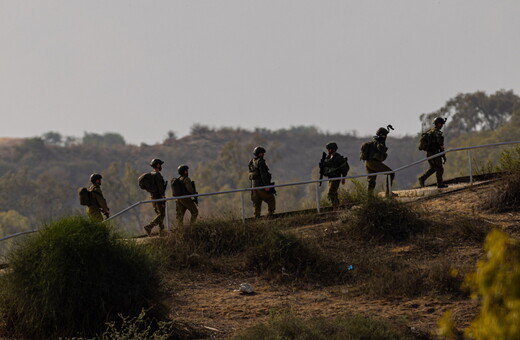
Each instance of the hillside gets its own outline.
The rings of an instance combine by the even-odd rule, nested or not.
[[[275,311],[289,311],[302,318],[335,317],[341,314],[358,314],[383,319],[405,328],[411,337],[427,339],[435,338],[438,320],[448,310],[452,310],[458,327],[466,327],[476,314],[478,305],[459,289],[463,275],[473,270],[477,260],[483,255],[482,242],[489,228],[497,227],[516,237],[520,237],[520,213],[495,214],[479,212],[478,204],[495,184],[489,183],[453,193],[422,199],[408,205],[431,223],[429,229],[405,241],[376,243],[353,239],[344,229],[345,221],[351,219],[352,210],[316,220],[312,217],[296,219],[288,230],[323,250],[329,257],[342,265],[347,276],[342,284],[332,282],[310,283],[292,282],[282,283],[274,276],[259,275],[245,263],[243,254],[214,258],[200,270],[195,268],[188,271],[170,271],[167,275],[168,299],[173,319],[213,329],[212,336],[224,339],[238,331],[265,320]],[[241,295],[236,290],[240,283],[253,284],[257,292],[253,295]],[[449,273],[455,267],[458,271],[457,277],[451,277]],[[351,265],[353,270],[346,269]]]

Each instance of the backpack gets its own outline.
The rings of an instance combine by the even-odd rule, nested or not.
[[[370,156],[371,149],[373,144],[373,141],[369,141],[362,144],[360,152],[360,160],[367,161],[365,160],[369,160]]]
[[[186,191],[184,184],[181,180],[179,176],[178,178],[173,178],[171,182],[173,196],[183,196],[187,194]]]
[[[155,190],[153,174],[150,171],[139,176],[138,181],[139,187],[144,190],[145,190],[150,193],[151,193]]]
[[[93,201],[92,197],[92,193],[85,187],[82,187],[78,189],[79,201],[81,205],[88,206],[92,205],[92,201]]]
[[[259,178],[259,173],[257,165],[258,164],[253,158],[248,165],[249,169],[249,180],[255,180]]]
[[[419,144],[418,149],[421,151],[428,151],[431,145],[432,136],[430,132],[428,131],[429,132],[422,133]]]

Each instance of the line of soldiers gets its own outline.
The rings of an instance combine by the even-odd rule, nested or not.
[[[373,140],[362,145],[360,155],[360,159],[364,161],[367,174],[393,170],[384,163],[387,157],[386,137],[393,128],[390,124],[386,128],[382,127],[377,130]],[[320,180],[324,176],[330,178],[346,177],[350,168],[348,159],[337,152],[339,146],[334,141],[326,144],[327,153],[324,152],[319,164],[320,170]],[[253,156],[248,165],[251,188],[274,185],[271,174],[264,158],[266,150],[263,146],[256,146],[253,151]],[[444,151],[444,138],[441,130],[446,123],[446,119],[438,117],[434,120],[434,127],[422,134],[419,149],[426,152],[428,157]],[[109,218],[109,209],[100,188],[102,178],[101,174],[92,174],[90,180],[92,184],[88,190],[92,192],[92,205],[87,207],[87,214],[93,221],[103,221],[102,214]],[[251,199],[254,209],[254,217],[258,219],[261,215],[262,202],[266,202],[268,209],[267,218],[271,218],[276,210],[276,190],[272,188],[266,188],[251,191]],[[152,170],[152,184],[148,191],[152,200],[165,198],[167,183],[161,175],[163,161],[159,159],[153,159],[150,163]],[[189,166],[182,165],[177,168],[180,177],[172,179],[173,196],[197,195],[194,183],[189,177]],[[426,179],[435,173],[438,188],[446,187],[443,181],[443,165],[446,160],[445,155],[429,159],[429,169],[418,178],[420,186],[424,188]],[[191,214],[190,224],[195,224],[198,214],[197,199],[187,198],[176,199],[176,215],[178,226],[182,227],[185,213],[188,209]],[[144,227],[146,234],[151,235],[153,227],[158,226],[160,235],[164,232],[165,202],[152,202],[156,217]],[[331,203],[333,210],[338,210],[340,203],[338,193],[340,184],[345,184],[345,179],[328,180],[328,191],[327,196]],[[376,175],[367,176],[368,184],[368,192],[371,196],[376,186]],[[389,174],[390,186],[394,179],[395,173]]]

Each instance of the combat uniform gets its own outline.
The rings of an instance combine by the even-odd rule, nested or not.
[[[93,221],[99,222],[103,221],[102,213],[108,216],[109,209],[106,201],[104,197],[101,189],[99,185],[93,184],[87,190],[91,192],[91,205],[87,206],[86,211],[89,218]]]
[[[195,203],[192,198],[182,198],[176,200],[176,216],[179,228],[183,226],[183,221],[186,210],[189,210],[191,214],[190,225],[193,225],[196,221],[198,214],[198,209]],[[182,183],[184,188],[182,195],[192,195],[196,193],[193,183],[189,177],[180,176],[179,179]]]
[[[375,136],[373,140],[370,144],[370,146],[368,158],[365,162],[365,166],[367,174],[387,171],[391,171],[393,170],[383,163],[386,160],[387,156],[386,138]],[[368,189],[369,193],[372,193],[376,185],[376,176],[368,176]],[[389,175],[392,182],[393,182],[395,174],[393,173]]]
[[[346,176],[349,170],[349,166],[346,157],[344,157],[335,151],[332,155],[328,154],[323,164],[324,170],[323,175],[329,178],[342,177]],[[339,199],[338,192],[341,180],[333,180],[328,182],[328,198],[331,202],[334,210],[339,207]]]
[[[249,163],[250,176],[252,187],[258,187],[271,185],[272,174],[271,175],[264,159],[259,157],[254,157]],[[251,191],[251,198],[254,208],[254,216],[258,219],[261,215],[261,208],[262,202],[266,202],[268,206],[268,212],[267,217],[271,217],[274,213],[276,208],[276,203],[275,196],[272,190],[266,191],[263,189]]]
[[[444,167],[443,169],[442,155],[429,160],[428,161],[430,167],[424,174],[419,177],[419,182],[424,183],[428,177],[435,173],[436,173],[437,187],[444,187],[443,178]],[[444,139],[443,132],[439,128],[433,127],[427,133],[430,139],[428,145],[427,153],[427,157],[432,156],[440,152],[444,151]]]
[[[165,206],[165,202],[163,201],[161,202],[153,202],[152,204],[155,211],[157,215],[148,225],[143,228],[149,233],[154,226],[159,226],[160,231],[164,231]],[[154,191],[150,192],[152,200],[156,199],[160,199],[165,197],[165,191],[166,187],[165,182],[160,172],[152,172],[153,176],[153,183],[152,187]]]

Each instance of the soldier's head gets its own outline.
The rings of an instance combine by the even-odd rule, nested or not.
[[[376,136],[381,137],[385,137],[389,134],[389,130],[383,127],[380,127],[376,132]]]
[[[253,151],[253,155],[256,157],[263,157],[266,152],[265,148],[264,148],[261,146],[256,146]]]
[[[90,178],[91,183],[94,184],[101,185],[102,174],[95,173],[91,175]]]
[[[177,170],[178,170],[179,175],[184,176],[182,175],[187,175],[188,173],[189,168],[188,165],[180,165]]]
[[[436,119],[435,117],[434,123],[433,121],[435,127],[438,128],[442,128],[445,123],[446,123],[447,119],[448,118],[437,117]]]
[[[330,142],[326,144],[326,149],[327,149],[329,154],[332,154],[336,152],[338,148],[337,143],[333,142]]]
[[[150,165],[153,168],[159,171],[163,170],[162,169],[162,164],[164,163],[161,159],[155,158],[151,160]]]

